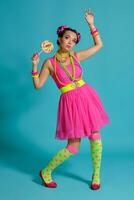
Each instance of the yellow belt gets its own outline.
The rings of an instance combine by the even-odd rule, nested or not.
[[[63,88],[60,88],[61,93],[64,93],[71,90],[75,89],[76,87],[80,87],[85,84],[85,82],[82,78],[81,80],[76,81],[72,83],[62,87]]]

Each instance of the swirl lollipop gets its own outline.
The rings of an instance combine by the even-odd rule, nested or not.
[[[54,49],[53,43],[48,40],[46,40],[42,42],[41,45],[41,49],[42,49],[38,54],[40,55],[42,52],[49,53]]]

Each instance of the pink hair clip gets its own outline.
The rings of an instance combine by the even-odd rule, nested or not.
[[[68,28],[70,27],[66,26],[61,26],[57,32],[58,34]]]

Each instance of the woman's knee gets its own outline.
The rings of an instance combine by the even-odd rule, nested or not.
[[[100,140],[101,138],[100,131],[93,131],[95,132],[91,132],[93,133],[88,137],[90,141],[91,140]]]
[[[68,139],[68,142],[66,147],[70,152],[75,154],[79,152],[78,151],[80,147],[81,138],[78,138],[74,139]]]

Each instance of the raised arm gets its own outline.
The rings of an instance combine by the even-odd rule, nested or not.
[[[42,65],[42,67],[38,76],[35,75],[35,77],[33,77],[33,82],[35,89],[38,89],[42,87],[45,83],[47,79],[50,74],[50,69],[49,67],[50,63],[48,59],[46,59]],[[37,66],[39,62],[39,58],[38,54],[34,54],[32,58],[32,62],[33,66],[32,71],[33,73],[37,73],[38,71],[38,70]]]
[[[90,57],[100,50],[103,46],[102,40],[100,36],[99,31],[93,34],[93,33],[95,30],[96,29],[94,23],[94,15],[91,11],[87,11],[85,15],[85,18],[90,28],[90,31],[92,34],[94,42],[94,45],[84,50],[76,52],[77,57],[79,61],[82,61]]]

